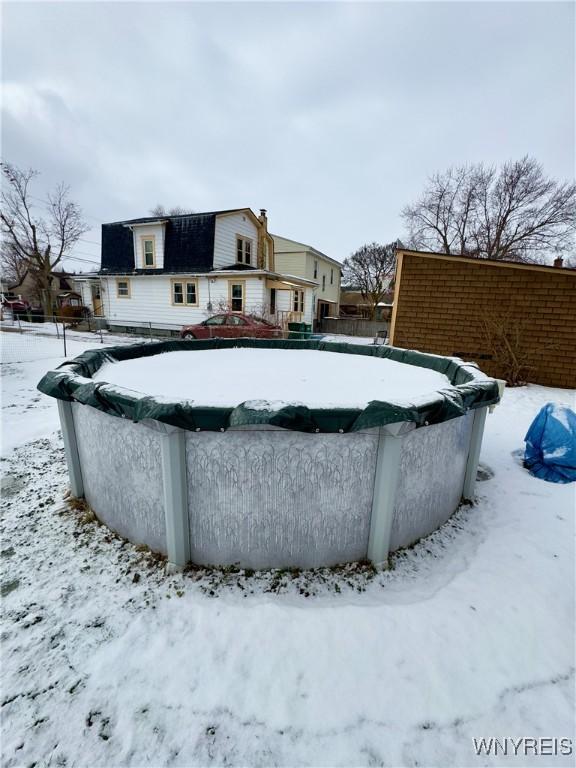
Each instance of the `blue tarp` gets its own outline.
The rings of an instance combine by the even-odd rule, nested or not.
[[[567,483],[576,481],[576,415],[570,408],[552,403],[547,403],[540,411],[532,423],[525,437],[526,446],[524,462],[524,466],[535,476],[550,482]]]

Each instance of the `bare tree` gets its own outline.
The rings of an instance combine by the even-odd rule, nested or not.
[[[166,209],[164,205],[158,203],[154,208],[150,209],[151,215],[160,217],[167,216],[173,216],[191,214],[195,211],[180,206],[176,206]]]
[[[475,256],[481,258],[502,259],[526,262],[541,262],[551,255],[557,256],[573,247],[576,227],[576,184],[546,178],[540,163],[526,155],[520,160],[506,163],[498,170],[481,164],[460,166],[432,176],[418,202],[404,208],[402,215],[409,232],[409,245],[414,248]]]
[[[369,306],[371,320],[375,319],[377,306],[383,299],[389,288],[395,269],[395,252],[399,242],[383,245],[373,242],[374,243],[364,245],[343,262],[343,280],[345,284],[358,289]]]
[[[3,241],[1,245],[0,262],[0,268],[3,281],[10,285],[19,285],[25,277],[28,267],[27,262],[22,260],[18,252],[13,243]]]
[[[23,170],[4,162],[0,164],[3,177],[0,218],[2,229],[2,257],[5,269],[21,276],[28,271],[33,278],[38,298],[41,302],[46,315],[52,314],[51,281],[53,271],[80,238],[89,228],[83,220],[81,210],[78,205],[69,199],[69,188],[61,183],[47,196],[41,213],[37,213],[30,190],[31,182],[38,176],[38,172],[31,169]]]

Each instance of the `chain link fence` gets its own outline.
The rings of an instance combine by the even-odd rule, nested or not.
[[[90,345],[103,344],[109,345],[124,344],[154,340],[149,334],[142,336],[142,328],[139,335],[112,335],[103,327],[104,323],[84,322],[77,324],[70,322],[70,318],[54,317],[49,321],[33,322],[17,317],[6,317],[5,313],[0,325],[0,359],[3,364],[25,363],[64,357],[72,357],[78,354],[81,350],[76,342]]]
[[[73,320],[69,317],[52,316],[48,321],[43,317],[31,319],[5,312],[0,323],[0,356],[3,363],[22,363],[58,357],[72,357],[79,354],[79,348],[74,342],[109,345],[141,343],[183,338],[196,338],[200,339],[249,337],[283,339],[322,338],[333,341],[339,340],[354,343],[383,343],[384,339],[362,339],[334,333],[328,334],[312,334],[311,326],[303,323],[290,323],[287,330],[278,326],[264,325],[245,326],[237,322],[207,323],[199,324],[186,332],[181,324],[156,323],[152,321],[114,320],[107,326],[106,319],[93,317]],[[50,338],[53,343],[45,343]]]

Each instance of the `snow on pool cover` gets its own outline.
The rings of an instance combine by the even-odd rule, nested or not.
[[[450,385],[449,378],[435,371],[385,359],[313,350],[230,348],[189,352],[181,351],[105,364],[94,374],[93,379],[159,398],[191,401],[208,406],[233,407],[247,401],[255,408],[273,404],[299,404],[314,408],[365,408],[371,400],[401,401],[433,393]]]

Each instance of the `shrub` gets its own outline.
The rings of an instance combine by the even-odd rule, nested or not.
[[[81,322],[85,315],[85,307],[79,306],[66,305],[60,308],[59,314],[61,318],[68,321],[70,325],[77,325]]]

